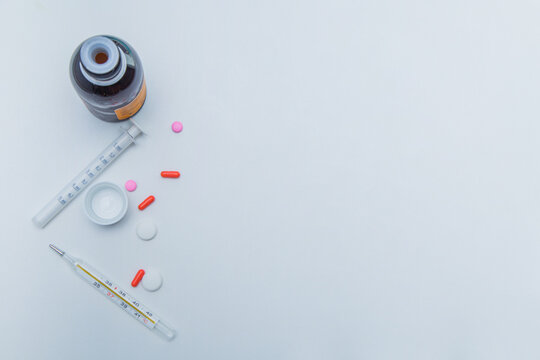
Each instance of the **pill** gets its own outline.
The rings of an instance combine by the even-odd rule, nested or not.
[[[155,197],[151,195],[148,197],[138,205],[139,210],[143,210],[151,204],[155,199]]]
[[[173,131],[173,132],[178,133],[182,131],[183,129],[183,124],[181,122],[177,121],[176,121],[174,122],[173,122],[171,127]]]
[[[179,178],[180,176],[180,172],[176,171],[162,171],[161,174],[162,177],[165,178]]]
[[[152,220],[146,219],[141,221],[137,224],[136,231],[136,233],[139,238],[147,241],[152,239],[156,236],[157,232],[157,226]]]
[[[136,274],[131,283],[132,288],[133,287],[136,287],[143,278],[144,274],[145,276],[145,271],[142,269],[140,269]]]
[[[132,191],[136,190],[137,186],[136,182],[133,180],[128,180],[125,184],[125,189],[130,192],[134,192]]]
[[[148,291],[152,291],[152,292],[157,290],[162,286],[163,280],[162,276],[159,271],[153,268],[147,268],[145,275],[142,280],[142,285],[144,289]]]

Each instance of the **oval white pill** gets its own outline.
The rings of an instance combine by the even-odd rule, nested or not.
[[[162,276],[158,270],[151,268],[147,268],[146,271],[141,283],[142,283],[143,288],[148,291],[156,291],[162,286],[163,280]]]
[[[137,224],[136,231],[137,234],[140,239],[145,240],[147,241],[152,239],[156,236],[157,232],[157,227],[155,223],[151,220],[147,219],[141,221]]]

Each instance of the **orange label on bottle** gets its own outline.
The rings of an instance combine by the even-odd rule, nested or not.
[[[146,85],[144,79],[141,89],[133,101],[126,105],[122,107],[115,110],[116,115],[119,120],[123,120],[131,117],[138,112],[144,103],[146,96]]]

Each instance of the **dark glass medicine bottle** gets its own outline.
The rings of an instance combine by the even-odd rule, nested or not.
[[[92,37],[86,40],[75,50],[70,63],[70,73],[72,84],[80,97],[91,113],[102,120],[110,122],[118,122],[134,116],[141,108],[146,98],[146,88],[142,65],[139,57],[133,48],[126,42],[113,36],[103,35]]]

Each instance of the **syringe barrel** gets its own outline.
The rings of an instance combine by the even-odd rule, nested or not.
[[[36,226],[43,228],[95,179],[98,176],[130,145],[134,142],[135,137],[141,133],[140,129],[135,125],[133,125],[117,138],[108,146],[82,171],[71,181],[52,199],[48,203],[41,211],[34,216],[32,220]]]

